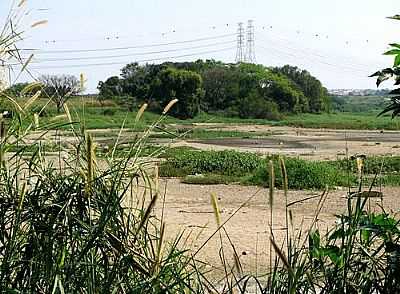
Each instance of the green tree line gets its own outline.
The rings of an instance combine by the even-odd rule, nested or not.
[[[145,101],[153,111],[161,111],[169,101],[176,98],[179,102],[170,114],[182,119],[195,117],[201,110],[208,113],[219,113],[230,116],[238,116],[244,118],[255,118],[278,119],[282,113],[316,113],[328,111],[330,102],[328,93],[319,80],[306,71],[290,65],[271,68],[260,65],[243,63],[237,64],[228,64],[213,60],[200,60],[193,62],[189,62],[153,64],[140,65],[136,63],[127,64],[121,71],[121,76],[113,76],[98,85],[100,99],[104,100],[112,98],[132,109]]]

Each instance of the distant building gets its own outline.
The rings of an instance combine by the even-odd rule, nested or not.
[[[327,91],[330,93],[329,94],[337,96],[384,96],[388,95],[391,90],[389,89],[331,89]]]

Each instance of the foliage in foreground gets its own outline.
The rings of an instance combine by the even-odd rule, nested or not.
[[[37,149],[26,158],[23,147],[15,149],[19,142],[24,140],[24,132],[18,123],[21,116],[10,123],[6,131],[5,120],[1,121],[2,132],[0,180],[0,288],[4,291],[17,290],[26,293],[49,293],[53,292],[70,293],[88,292],[93,293],[117,293],[170,292],[197,291],[197,283],[190,257],[178,248],[179,236],[171,245],[164,240],[165,225],[153,217],[152,210],[160,196],[157,190],[157,178],[147,172],[154,163],[148,158],[140,158],[135,155],[143,143],[142,137],[132,144],[131,155],[121,160],[114,159],[112,153],[103,162],[95,159],[95,144],[90,136],[72,128],[76,141],[76,149],[53,160],[42,156],[40,140],[33,144]],[[15,151],[11,153],[5,153],[12,145]]]
[[[376,213],[371,204],[384,195],[371,189],[363,191],[361,184],[356,191],[347,195],[347,211],[343,214],[337,216],[337,220],[333,227],[326,233],[320,231],[317,224],[320,212],[330,192],[325,191],[320,198],[313,221],[306,231],[297,231],[293,223],[290,204],[286,204],[286,242],[281,247],[277,245],[272,234],[271,241],[277,256],[268,279],[268,285],[262,293],[400,293],[400,228],[399,221],[382,209]],[[286,167],[282,162],[282,173],[287,182]],[[270,214],[273,221],[273,204],[270,202],[271,209]],[[285,183],[285,196],[287,202],[287,187]],[[272,233],[273,222],[271,220],[270,227]],[[358,181],[362,182],[362,173]]]

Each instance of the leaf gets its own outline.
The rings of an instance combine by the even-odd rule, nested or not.
[[[23,108],[25,110],[26,110],[40,97],[41,93],[41,92],[39,89],[25,104]]]
[[[394,63],[394,67],[396,67],[400,65],[400,54],[396,56],[395,59]]]
[[[383,73],[380,71],[378,71],[373,74],[368,77],[374,77],[379,76]]]
[[[381,76],[377,78],[377,82],[376,83],[377,87],[379,87],[381,83],[382,83],[390,78],[390,76],[384,75],[382,76]]]
[[[396,14],[398,15],[390,16],[392,17],[387,17],[388,19],[399,20],[400,20],[400,15]]]
[[[390,43],[392,44],[388,44],[392,47],[399,48],[400,50],[400,44],[394,43]]]
[[[393,49],[388,51],[384,53],[382,54],[384,55],[396,55],[400,54],[400,49]]]
[[[35,82],[31,83],[24,87],[20,94],[22,96],[23,96],[29,92],[30,92],[35,89],[39,87],[42,87],[43,85],[42,83],[38,82]]]

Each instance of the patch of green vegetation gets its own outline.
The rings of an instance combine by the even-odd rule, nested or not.
[[[382,129],[393,130],[400,130],[400,124],[398,120],[393,120],[388,116],[377,117],[378,112],[374,113],[336,113],[326,114],[328,113],[320,114],[303,114],[287,116],[286,118],[279,122],[279,125],[284,125],[296,127],[311,128],[345,129],[359,129],[378,130]]]
[[[317,161],[310,161],[293,158],[285,158],[285,165],[286,165],[289,182],[289,189],[323,189],[327,187],[346,186],[351,185],[356,183],[356,179],[354,175],[349,175],[343,170],[334,167],[327,162]],[[243,184],[263,186],[268,187],[270,175],[266,164],[261,168],[260,168],[243,180]],[[275,172],[275,183],[277,187],[282,188],[283,186],[283,178],[280,172]],[[279,171],[280,169],[278,161],[272,159],[274,163],[274,170]]]
[[[272,157],[264,158],[259,155],[251,153],[244,153],[233,151],[185,151],[169,158],[161,164],[160,175],[168,177],[182,177],[187,182],[193,183],[198,182],[202,184],[215,182],[220,183],[239,182],[246,185],[268,186],[268,181],[269,175],[267,165],[269,160],[273,161],[276,170],[279,170],[278,157]],[[328,162],[308,161],[300,159],[290,158],[285,158],[290,183],[289,188],[296,189],[319,189],[327,187],[354,185],[357,179],[352,175],[348,175],[345,170],[341,170]],[[282,175],[276,172],[276,183],[277,187],[282,187]],[[191,178],[186,177],[196,175],[205,175]]]
[[[278,157],[272,156],[266,158],[256,154],[231,151],[200,151],[181,149],[164,155],[168,160],[161,164],[160,175],[167,177],[179,177],[184,178],[184,182],[204,184],[239,182],[246,185],[268,186],[269,173],[267,165],[269,161],[273,161],[275,170],[280,171]],[[317,161],[309,161],[301,159],[286,157],[285,161],[289,182],[289,189],[322,189],[326,187],[353,186],[357,185],[357,166],[355,160]],[[370,185],[375,177],[375,175],[379,175],[375,181],[375,185],[381,184],[395,186],[400,185],[400,157],[370,157],[365,160],[363,172],[365,176],[363,181],[365,185]],[[281,172],[275,172],[275,178],[276,186],[280,188],[283,186]]]
[[[252,153],[244,153],[233,151],[188,151],[179,153],[172,157],[168,158],[168,160],[161,165],[160,175],[162,176],[166,175],[173,176],[174,172],[178,171],[175,176],[212,173],[231,176],[241,176],[249,173],[260,167],[264,160],[256,154]]]
[[[366,157],[363,161],[363,172],[366,174],[377,174],[384,173],[382,174],[391,173],[400,173],[400,156],[372,156],[370,157]],[[357,172],[357,164],[355,160],[348,160],[344,159],[330,162],[338,168],[344,170],[349,170],[354,173]]]

